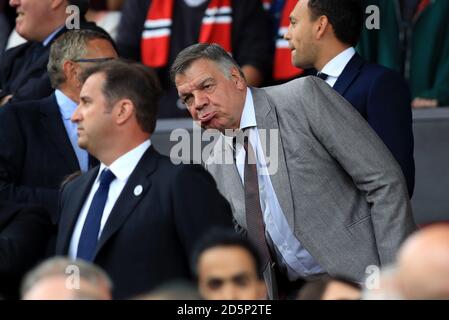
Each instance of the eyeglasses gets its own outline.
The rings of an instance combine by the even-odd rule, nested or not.
[[[87,63],[89,62],[94,63],[103,62],[115,59],[116,58],[110,57],[106,57],[108,58],[84,58],[71,60],[74,62],[81,63]]]

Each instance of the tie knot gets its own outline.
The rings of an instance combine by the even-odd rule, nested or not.
[[[107,186],[109,186],[112,181],[116,178],[114,174],[108,169],[104,169],[101,174],[100,177],[100,185]]]
[[[245,151],[246,150],[248,142],[249,136],[250,130],[249,132],[250,126],[239,131],[238,132],[233,138],[233,146],[235,151],[237,145],[241,145],[245,147]]]
[[[326,81],[328,78],[330,76],[324,73],[320,72],[317,74],[317,78],[318,77],[323,80]]]

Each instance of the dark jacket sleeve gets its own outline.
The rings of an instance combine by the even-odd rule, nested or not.
[[[414,151],[414,141],[412,124],[411,95],[407,83],[396,72],[388,71],[379,76],[371,87],[367,101],[367,117],[369,123],[379,136],[391,152],[399,164],[405,177],[410,197],[413,195],[415,176]]]
[[[38,204],[43,206],[52,214],[57,210],[58,190],[45,188],[30,187],[22,184],[22,173],[25,154],[26,150],[24,138],[17,115],[14,111],[14,105],[10,105],[3,107],[0,111],[0,200],[18,203],[33,204]]]
[[[270,29],[270,22],[267,13],[263,10],[262,1],[258,0],[235,0],[232,2],[233,8],[233,27],[232,32],[234,57],[240,66],[249,65],[254,66],[266,76],[268,76],[272,69],[273,51],[273,45],[272,32]]]
[[[52,230],[50,220],[48,215],[43,208],[37,207],[23,207],[18,209],[6,224],[2,224],[0,231],[0,293],[6,296],[4,298],[16,298],[17,290],[21,280],[25,273],[35,266],[39,262],[45,258],[47,246]],[[3,214],[4,206],[2,205],[0,214]]]
[[[121,57],[137,61],[141,61],[141,53],[140,48],[143,29],[151,0],[127,0],[122,9],[122,15],[119,26],[117,40],[117,45],[119,53]]]

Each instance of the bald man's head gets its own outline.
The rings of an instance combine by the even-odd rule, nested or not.
[[[398,283],[405,299],[449,299],[449,224],[440,224],[428,227],[410,237],[403,245],[398,255]]]

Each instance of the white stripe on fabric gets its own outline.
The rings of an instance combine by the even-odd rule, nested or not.
[[[170,27],[172,24],[172,20],[170,19],[159,19],[157,20],[146,20],[145,24],[145,28],[153,28]]]
[[[151,31],[144,31],[143,34],[143,38],[146,39],[157,38],[169,36],[171,35],[171,30],[167,28],[165,29],[159,29]]]
[[[230,6],[225,6],[227,7],[222,7],[216,8],[218,7],[210,8],[206,9],[205,15],[208,16],[212,16],[218,14],[231,14],[232,12],[232,10]]]
[[[232,17],[230,16],[221,16],[217,17],[204,17],[203,20],[203,24],[228,24],[232,23]]]
[[[289,48],[289,42],[286,40],[282,39],[278,39],[276,42],[276,48]]]
[[[279,36],[283,37],[288,31],[288,27],[282,27],[280,28],[279,29],[279,33],[278,31]]]

